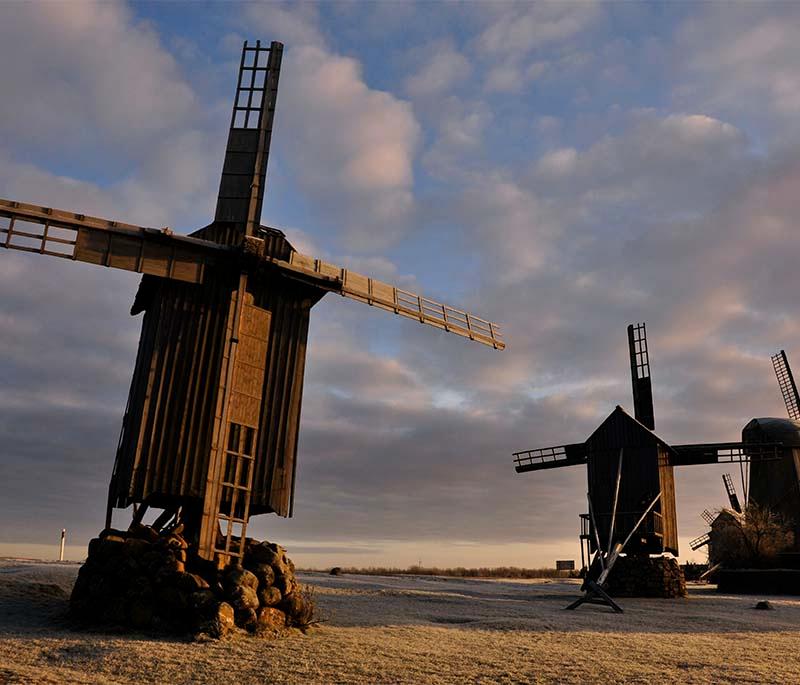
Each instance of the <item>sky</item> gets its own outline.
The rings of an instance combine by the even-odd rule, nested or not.
[[[647,321],[657,433],[670,442],[736,441],[750,417],[786,415],[768,357],[781,348],[800,365],[797,308],[800,206],[800,5],[793,3],[444,3],[1,3],[0,25],[0,197],[188,233],[212,219],[242,41],[285,43],[262,223],[283,229],[297,248],[501,323],[509,346],[503,353],[329,294],[312,310],[293,519],[267,515],[252,519],[251,534],[281,542],[298,564],[317,567],[386,565],[553,566],[555,559],[579,559],[578,516],[586,510],[586,473],[581,466],[517,475],[510,456],[516,450],[583,441],[617,404],[632,409],[625,329],[630,322]],[[30,254],[3,252],[0,256],[0,553],[53,558],[62,526],[68,529],[68,556],[83,559],[86,543],[103,525],[106,495],[142,321],[128,314],[139,276]],[[682,558],[692,558],[687,541],[706,531],[700,512],[725,505],[721,465],[675,469]]]

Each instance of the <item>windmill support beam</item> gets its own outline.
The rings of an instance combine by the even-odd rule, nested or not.
[[[608,545],[608,549],[612,548],[615,531],[616,516],[619,496],[619,492],[622,473],[622,465],[624,448],[620,448],[618,466],[615,486],[611,520],[609,528]]]
[[[568,610],[574,610],[585,603],[596,604],[608,606],[616,613],[623,613],[623,609],[613,601],[606,591],[605,584],[616,562],[639,527],[661,498],[662,494],[659,492],[650,503],[624,541],[615,545],[609,552],[605,553],[600,549],[598,540],[598,550],[597,554],[602,570],[599,577],[596,581],[588,577],[584,584],[584,594],[564,609]],[[597,530],[595,526],[595,535]]]

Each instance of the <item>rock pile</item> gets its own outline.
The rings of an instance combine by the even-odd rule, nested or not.
[[[615,597],[649,597],[670,598],[685,597],[687,593],[684,575],[676,559],[666,556],[649,557],[628,555],[619,557],[609,576],[608,583],[608,593]]]
[[[247,538],[243,565],[230,564],[221,570],[196,556],[178,529],[163,535],[150,526],[137,525],[125,532],[107,529],[90,542],[86,561],[80,570],[70,600],[70,610],[74,617],[85,622],[220,637],[238,628],[257,634],[277,634],[291,627],[304,628],[310,624],[314,608],[308,594],[300,588],[295,578],[294,566],[280,546]]]

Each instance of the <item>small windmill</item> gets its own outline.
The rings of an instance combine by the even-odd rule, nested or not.
[[[328,291],[499,349],[506,347],[496,324],[369,277],[297,252],[281,231],[260,224],[283,45],[275,41],[267,48],[244,43],[214,222],[188,236],[9,200],[0,200],[0,246],[145,274],[130,313],[144,313],[141,337],[110,486],[106,526],[110,525],[112,508],[133,506],[138,521],[149,506],[164,509],[156,524],[180,521],[202,559],[241,557],[249,516],[270,512],[289,517],[292,513],[298,432],[310,310]]]
[[[722,477],[724,486],[729,500],[730,508],[724,509],[717,513],[712,512],[706,509],[702,512],[701,517],[709,525],[710,531],[689,541],[689,545],[692,551],[696,551],[711,543],[712,539],[712,533],[718,522],[721,516],[726,519],[729,518],[731,512],[738,515],[742,515],[743,511],[738,495],[735,490],[731,474],[725,473]]]
[[[597,554],[604,570],[603,581],[608,575],[609,563],[624,551],[636,554],[660,554],[666,551],[678,556],[678,540],[673,467],[685,465],[773,460],[779,458],[783,445],[778,441],[760,438],[746,441],[680,445],[671,445],[656,435],[649,353],[645,323],[628,326],[628,341],[634,408],[634,417],[618,406],[585,442],[516,452],[513,456],[517,473],[587,464],[589,513],[582,516],[581,542],[587,544],[589,556]],[[594,589],[583,601],[609,602]],[[621,549],[618,540],[625,540]]]

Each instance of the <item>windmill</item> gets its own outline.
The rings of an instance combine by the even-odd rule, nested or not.
[[[696,551],[707,545],[710,546],[712,542],[714,530],[717,526],[726,521],[733,515],[743,515],[743,509],[740,501],[733,484],[733,479],[730,473],[725,473],[722,477],[724,486],[729,500],[730,508],[723,509],[716,513],[706,509],[702,512],[701,516],[708,525],[711,530],[691,540],[689,544],[692,551]]]
[[[669,553],[679,555],[673,467],[684,465],[776,460],[782,451],[781,441],[762,437],[752,437],[741,442],[671,445],[656,435],[649,353],[645,323],[628,326],[628,341],[634,408],[634,417],[618,406],[584,442],[522,451],[513,454],[516,471],[522,473],[585,464],[587,468],[589,514],[582,515],[581,544],[587,544],[588,555],[597,554],[604,568],[623,551],[643,555]],[[624,549],[618,549],[619,540],[625,540]]]
[[[773,440],[782,442],[787,446],[779,460],[767,463],[753,462],[750,466],[749,485],[745,495],[745,500],[766,508],[778,515],[785,521],[792,523],[795,535],[794,551],[800,551],[800,396],[785,351],[781,350],[770,358],[789,418],[776,417],[754,418],[743,428],[743,439],[753,441]]]
[[[155,525],[179,521],[202,559],[223,561],[243,555],[246,527],[250,516],[270,512],[291,517],[307,335],[311,308],[329,291],[501,350],[505,347],[498,325],[446,305],[296,251],[281,231],[260,224],[268,156],[273,126],[283,45],[275,41],[265,48],[259,40],[253,45],[244,42],[214,221],[188,236],[14,201],[0,200],[0,247],[68,259],[144,274],[130,314],[144,313],[140,342],[109,489],[106,526],[110,526],[112,509],[134,505],[134,521],[140,521],[148,507],[164,509]]]
[[[743,496],[744,508],[736,493],[731,474],[723,474],[723,480],[730,505],[730,509],[724,509],[716,515],[706,510],[701,515],[710,528],[708,532],[690,541],[690,548],[695,551],[707,545],[713,546],[715,528],[724,524],[733,515],[746,515],[746,508],[751,501],[767,508],[787,521],[793,522],[795,530],[795,549],[800,543],[800,398],[785,351],[781,350],[770,358],[789,419],[769,417],[752,419],[743,430],[743,439],[751,441],[775,440],[783,443],[784,447],[779,458],[770,460],[754,460],[750,466],[748,479],[742,471]],[[710,548],[709,557],[713,556]]]

